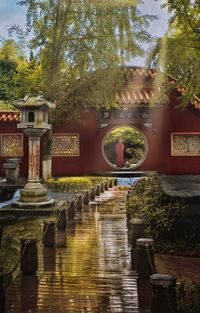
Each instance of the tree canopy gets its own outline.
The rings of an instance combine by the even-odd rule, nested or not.
[[[29,45],[36,56],[37,61],[41,71],[39,77],[39,86],[43,89],[45,96],[51,100],[56,100],[58,109],[55,117],[58,119],[64,117],[63,113],[66,112],[68,117],[89,106],[97,107],[114,105],[116,84],[119,85],[124,82],[124,70],[123,65],[134,57],[143,54],[141,43],[150,41],[150,36],[147,30],[150,22],[154,17],[141,14],[137,8],[137,4],[141,1],[125,0],[111,0],[107,1],[101,0],[41,0],[37,1],[33,0],[19,1],[19,5],[27,7],[27,32],[31,38]],[[19,28],[13,27],[14,30],[15,28],[19,34]]]
[[[0,99],[10,101],[14,99],[22,97],[28,93],[34,93],[41,89],[42,85],[41,76],[41,67],[34,58],[27,59],[24,54],[19,44],[12,40],[2,40],[0,44]]]
[[[163,75],[172,75],[177,79],[176,84],[184,89],[182,101],[183,105],[188,103],[189,100],[192,99],[194,94],[200,95],[200,76],[199,78],[200,67],[200,4],[199,0],[192,1],[188,0],[169,0],[163,5],[169,9],[171,17],[169,23],[169,28],[166,34],[156,42],[156,44],[149,57],[150,61],[149,63],[151,67],[156,67],[157,71],[165,74]],[[164,81],[160,78],[160,85]]]

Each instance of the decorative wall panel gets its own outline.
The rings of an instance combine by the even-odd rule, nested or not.
[[[53,135],[53,143],[52,148],[53,156],[68,156],[66,157],[78,156],[80,155],[79,150],[79,134],[77,133],[68,133],[66,134],[57,134]]]
[[[1,156],[6,157],[16,157],[23,156],[23,134],[1,134]]]
[[[200,133],[192,133],[194,134],[188,133],[172,133],[171,136],[171,155],[174,156],[200,156]]]

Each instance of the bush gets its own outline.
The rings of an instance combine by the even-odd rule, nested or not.
[[[110,180],[114,180],[114,177],[109,177],[95,176],[89,176],[88,178],[91,180],[93,185],[104,183],[107,181],[109,182]]]
[[[88,189],[88,190],[92,188],[92,181],[87,177],[61,177],[57,179],[54,179],[52,178],[47,181],[47,186],[54,191],[62,192],[66,192],[70,191],[72,192],[76,192]]]
[[[177,305],[178,313],[199,313],[200,311],[200,296],[199,298],[200,292],[200,283],[198,283],[194,282],[189,285],[182,282],[180,285],[177,285]]]
[[[87,177],[66,177],[54,178],[48,179],[47,184],[48,188],[58,192],[69,192],[67,191],[74,192],[79,192],[85,190],[90,190],[94,185],[103,183],[103,182],[112,180],[115,178],[113,177],[101,177],[93,176],[89,176]]]
[[[172,197],[165,194],[162,190],[158,178],[154,177],[155,178],[144,178],[139,180],[136,184],[133,192],[127,200],[127,212],[132,217],[138,217],[142,218],[146,226],[146,235],[155,239],[157,249],[174,249],[183,250],[188,248],[196,249],[200,248],[200,216],[198,213],[200,206],[200,198],[196,197],[192,199],[188,198]],[[194,209],[194,206],[198,207],[198,211]]]

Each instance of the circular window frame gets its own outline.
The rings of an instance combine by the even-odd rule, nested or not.
[[[119,124],[119,125],[112,127],[104,136],[102,140],[101,148],[103,157],[107,164],[114,169],[117,170],[123,171],[127,170],[132,170],[138,168],[145,160],[147,156],[148,152],[148,142],[146,137],[142,131],[137,128],[137,127],[130,124]],[[112,163],[109,161],[105,153],[104,148],[104,143],[107,136],[114,130],[122,127],[132,128],[138,131],[143,138],[144,140],[144,144],[145,148],[143,156],[141,160],[135,166],[127,168],[123,167],[124,168],[118,167],[117,167]]]

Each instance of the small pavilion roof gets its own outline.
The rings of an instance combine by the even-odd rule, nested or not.
[[[55,104],[48,101],[44,99],[42,94],[38,95],[28,95],[26,96],[22,99],[17,100],[13,102],[14,107],[15,107],[20,110],[23,109],[37,109],[41,108],[48,109],[53,109],[56,107]]]

